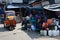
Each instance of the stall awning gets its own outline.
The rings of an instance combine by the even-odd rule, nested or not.
[[[31,9],[42,10],[44,8],[41,6],[36,6],[32,7],[28,7]]]
[[[29,6],[30,5],[24,4],[8,4],[7,7],[8,9],[13,8],[25,8]]]

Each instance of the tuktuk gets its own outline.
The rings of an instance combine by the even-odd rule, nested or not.
[[[11,30],[15,29],[16,25],[16,19],[15,12],[13,11],[5,11],[6,14],[4,22],[4,28],[5,28],[11,31]]]

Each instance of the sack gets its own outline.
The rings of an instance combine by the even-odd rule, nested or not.
[[[58,29],[56,25],[55,28],[56,31]]]
[[[57,35],[58,37],[59,35],[59,31],[58,29],[56,33]]]
[[[36,29],[34,25],[31,25],[31,28],[34,32]]]
[[[59,25],[59,21],[56,21],[56,25],[58,26]]]
[[[53,36],[52,30],[49,30],[48,32],[48,36]]]
[[[25,25],[22,25],[22,27],[25,27]]]
[[[47,31],[45,30],[41,30],[40,33],[41,36],[47,36]]]
[[[47,36],[47,32],[48,31],[44,30],[44,36]]]
[[[43,30],[40,30],[40,35],[43,36],[44,36],[44,34]]]
[[[53,30],[53,36],[58,36],[59,35],[59,31],[55,30]]]
[[[47,21],[48,25],[51,25],[52,23],[52,19],[48,19]]]

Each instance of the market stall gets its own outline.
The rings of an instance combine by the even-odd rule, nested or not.
[[[60,4],[54,4],[50,5],[47,5],[43,7],[45,12],[47,11],[47,13],[51,16],[49,17],[53,17],[58,18],[60,15]]]
[[[42,35],[42,36],[47,36],[48,35],[48,36],[59,36],[60,34],[59,34],[59,31],[60,31],[60,25],[59,24],[60,22],[59,21],[60,19],[57,18],[60,16],[60,13],[56,13],[56,12],[60,12],[60,10],[59,10],[59,5],[58,4],[53,4],[56,5],[56,6],[53,7],[50,7],[50,5],[47,5],[42,8],[41,6],[33,6],[33,7],[30,7],[30,9],[32,9],[33,10],[30,15],[26,16],[23,20],[23,22],[22,22],[22,30],[31,30],[32,31],[40,32],[40,35]],[[57,14],[59,14],[58,16]],[[56,8],[56,7],[58,7]],[[43,9],[44,8],[44,10]],[[58,9],[56,10],[56,9]],[[54,33],[56,33],[54,34]],[[42,10],[43,10],[43,11]]]

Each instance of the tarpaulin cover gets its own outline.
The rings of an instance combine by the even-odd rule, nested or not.
[[[4,10],[1,6],[0,9],[0,14],[4,14]]]

